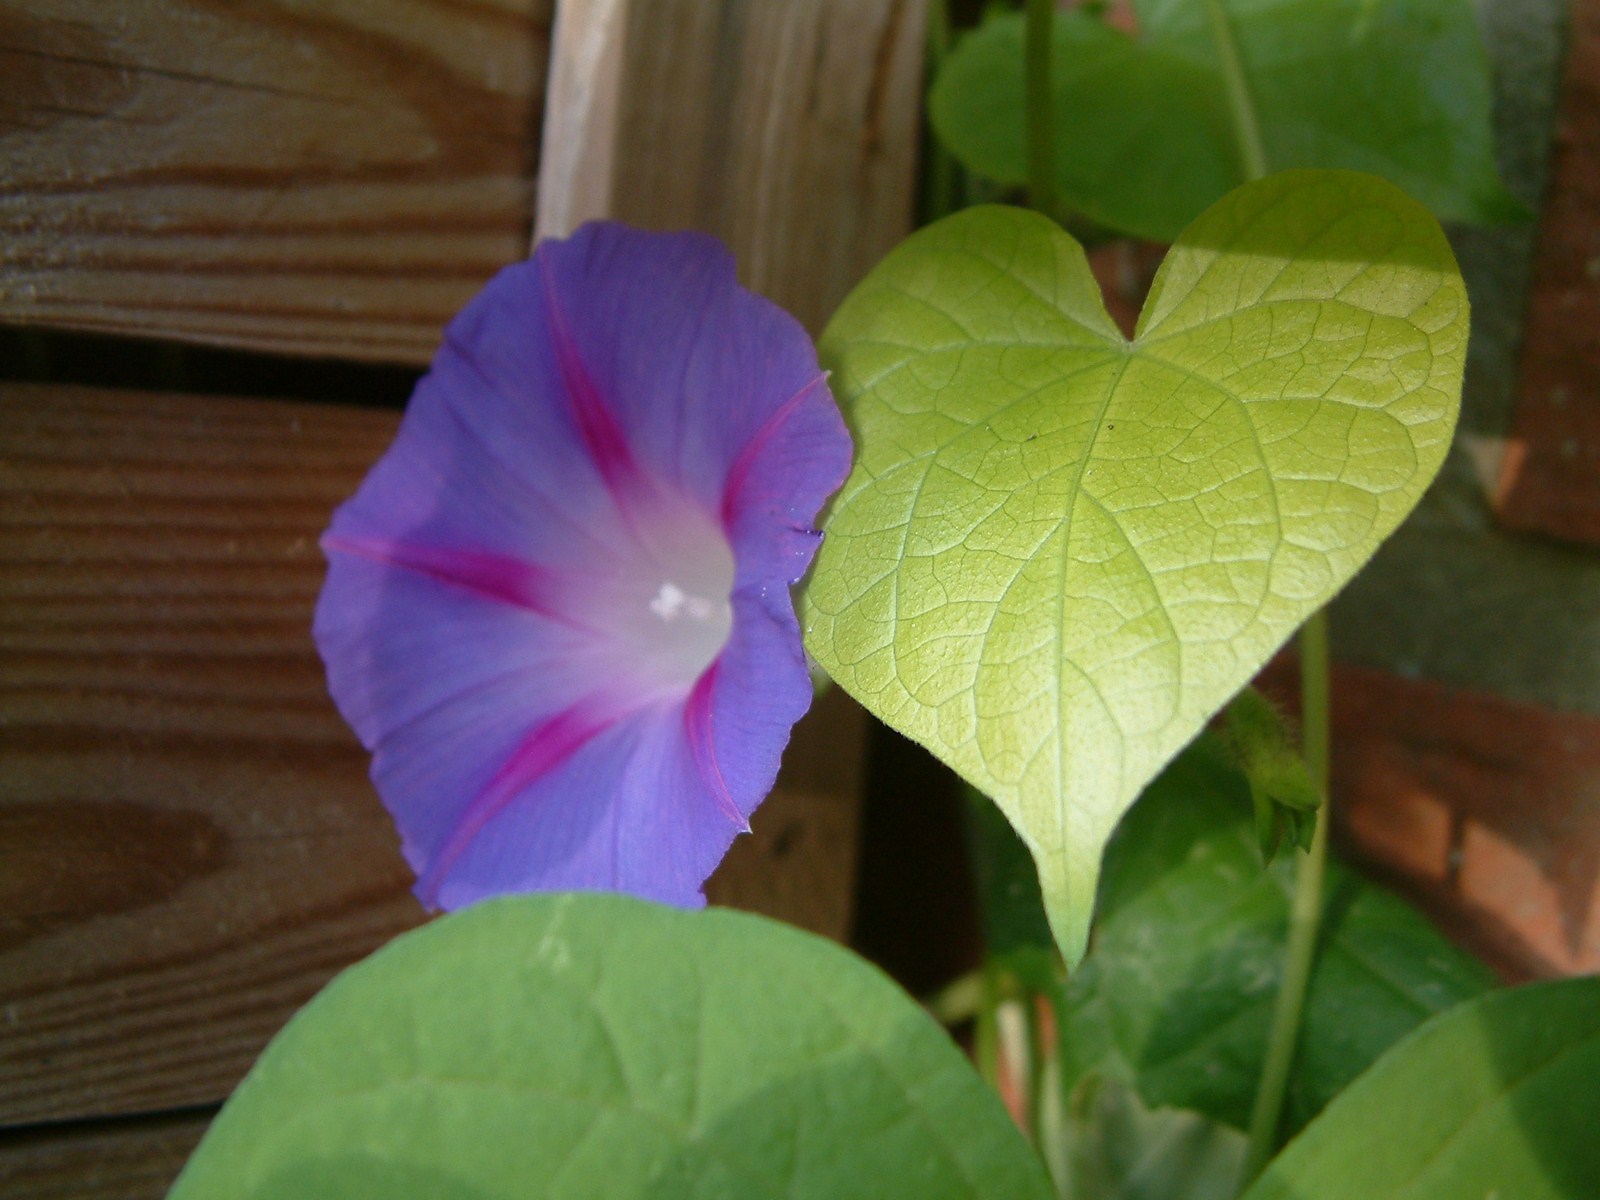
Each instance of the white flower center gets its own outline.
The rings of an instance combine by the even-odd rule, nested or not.
[[[724,648],[732,628],[731,592],[735,573],[734,555],[719,525],[691,503],[675,502],[651,505],[648,512],[638,512],[620,555],[618,588],[597,602],[604,607],[594,614],[617,639],[616,649],[624,656],[621,665],[647,690],[681,694],[691,688]]]

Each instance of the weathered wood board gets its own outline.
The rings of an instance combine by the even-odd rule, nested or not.
[[[186,1113],[120,1122],[92,1122],[81,1126],[31,1131],[26,1137],[0,1142],[0,1196],[29,1200],[161,1200],[209,1124],[209,1115]]]
[[[323,571],[316,539],[328,516],[392,436],[393,416],[304,406],[11,385],[0,388],[0,911],[0,1124],[137,1112],[220,1100],[273,1031],[335,971],[422,917],[386,818],[366,783],[364,754],[331,708],[309,634],[310,609]]]
[[[316,537],[394,434],[393,414],[279,403],[0,384],[0,1023],[0,1125],[150,1111],[220,1101],[286,1017],[336,971],[422,919],[392,826],[366,780],[367,758],[328,700],[310,633],[311,609],[324,571]],[[848,924],[860,716],[840,693],[819,706],[797,733],[780,785],[713,883],[711,896],[841,937]]]
[[[922,0],[594,0],[562,7],[557,23],[538,204],[540,235],[560,237],[588,218],[609,216],[652,228],[693,228],[719,235],[735,251],[743,283],[779,302],[817,334],[849,289],[908,232],[913,203],[925,5]]]
[[[443,325],[497,268],[525,254],[553,0],[421,0],[218,3],[182,0],[127,4],[93,0],[0,0],[0,320],[345,358],[420,363],[429,359]]]

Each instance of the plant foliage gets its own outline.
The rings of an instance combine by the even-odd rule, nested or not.
[[[1444,219],[1496,222],[1524,219],[1527,213],[1498,180],[1493,155],[1488,62],[1470,5],[1460,0],[1223,0],[1257,114],[1268,168],[1347,168],[1378,174],[1401,187]],[[1059,12],[1054,23],[1052,74],[1057,188],[1065,204],[1108,227],[1160,241],[1172,241],[1193,217],[1248,177],[1229,111],[1223,61],[1203,4],[1195,0],[1145,0],[1138,4],[1139,33],[1124,33],[1085,8]],[[961,42],[943,65],[929,96],[930,117],[939,136],[964,164],[981,175],[1015,185],[1027,181],[1022,16],[999,14]]]
[[[1142,789],[1295,630],[1346,583],[1414,505],[1442,462],[1458,411],[1468,319],[1467,297],[1449,247],[1432,215],[1386,182],[1346,171],[1284,172],[1233,191],[1188,227],[1163,264],[1131,341],[1110,321],[1079,244],[1042,216],[1004,207],[970,209],[920,231],[888,256],[847,299],[824,334],[822,352],[857,438],[858,462],[835,504],[803,609],[808,649],[835,680],[885,722],[926,746],[999,804],[1033,854],[1055,936],[1070,964],[1084,952],[1102,850],[1116,823]]]

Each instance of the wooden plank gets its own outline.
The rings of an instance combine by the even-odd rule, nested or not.
[[[782,304],[816,334],[851,287],[910,230],[921,102],[924,0],[589,0],[561,5],[555,27],[541,160],[537,234],[562,237],[586,220],[610,217],[649,228],[693,228],[719,236],[734,250],[743,283]],[[753,865],[760,854],[793,855],[800,836],[824,841],[853,863],[858,835],[855,795],[865,740],[865,714],[835,689],[797,731],[780,789],[757,816],[755,837],[735,847],[753,863],[745,877],[725,871],[711,882],[712,899],[762,907],[810,896],[809,905],[829,905],[829,927],[846,927],[851,891],[836,878],[813,886],[795,866],[762,874]],[[832,770],[831,783],[804,773]],[[852,798],[823,807],[823,796]]]
[[[222,1097],[283,1018],[339,966],[420,919],[389,823],[364,780],[365,758],[328,703],[306,629],[321,570],[314,537],[392,433],[394,417],[293,405],[10,386],[0,391],[0,880],[8,922],[0,931],[0,1122],[60,1121],[210,1104]],[[909,223],[922,6],[919,0],[688,3],[609,0],[563,8],[569,31],[621,5],[630,20],[611,108],[589,101],[584,121],[611,111],[609,188],[596,188],[583,154],[564,182],[569,197],[603,195],[639,224],[708,227],[731,241],[750,281],[816,325]],[[209,188],[267,187],[262,209],[219,214],[210,230],[231,245],[291,209],[290,229],[312,233],[344,176],[273,175],[289,160],[333,161],[383,187],[434,151],[424,134],[483,124],[469,111],[407,119],[412,57],[452,53],[447,37],[411,43],[418,19],[485,21],[504,31],[508,1],[329,7],[305,30],[283,5],[221,11],[193,0],[168,0],[150,30],[59,0],[25,18],[11,5],[1,46],[39,47],[58,70],[82,68],[89,114],[57,113],[58,136],[83,121],[166,112],[174,163],[120,181],[188,202]],[[836,693],[799,729],[778,790],[713,883],[711,892],[840,935],[848,917],[861,713]],[[358,316],[336,337],[276,304],[270,289],[235,293],[229,323],[218,324],[176,279],[166,329],[187,336],[367,357],[420,358],[434,338],[413,317],[377,329],[359,303],[327,307]],[[182,112],[318,112],[369,106],[388,173],[362,176],[359,156],[318,122],[301,122],[252,157]],[[259,74],[225,76],[184,66],[181,55],[229,48],[225,28],[282,56],[304,51],[322,88],[286,86],[305,77],[267,53]],[[382,291],[441,277],[443,258],[389,263],[355,258]],[[166,259],[226,275],[182,211]],[[515,92],[492,45],[483,66],[451,60],[449,69],[495,97]],[[44,319],[42,276],[11,272],[32,319]],[[59,98],[41,73],[24,116],[42,122]],[[369,189],[333,225],[358,238]],[[79,179],[63,189],[67,205],[96,202]],[[597,64],[618,53],[602,20]],[[106,222],[146,208],[107,201]],[[349,78],[391,91],[371,101]],[[338,271],[302,255],[317,279]],[[178,61],[155,55],[164,36]]]
[[[92,1122],[80,1127],[48,1128],[9,1134],[0,1143],[0,1195],[40,1200],[162,1200],[209,1123],[209,1115],[176,1114],[121,1122]]]
[[[247,5],[175,0],[128,5],[94,0],[0,0],[0,320],[345,358],[420,363],[429,359],[442,326],[495,270],[525,253],[552,0],[396,0],[385,2],[267,0]]]
[[[221,1099],[283,1020],[334,972],[422,918],[386,819],[365,781],[365,758],[330,706],[309,637],[310,610],[323,570],[315,539],[329,515],[392,436],[393,416],[355,411],[11,385],[0,389],[0,929],[0,1122],[29,1122],[169,1108]]]
[[[910,230],[921,82],[922,0],[605,0],[562,7],[547,107],[538,225],[541,236],[563,236],[583,220],[607,215],[652,228],[692,227],[718,235],[734,249],[745,284],[777,301],[817,333],[852,285]]]
[[[394,415],[306,405],[0,385],[0,915],[0,1125],[140,1112],[220,1101],[288,1015],[339,969],[422,919],[391,824],[366,781],[366,757],[329,702],[308,627],[323,569],[316,536],[393,435]],[[713,895],[840,938],[848,921],[860,716],[839,696],[798,733],[778,789],[716,879]]]
[[[853,906],[859,810],[865,741],[865,713],[840,689],[830,687],[795,728],[774,790],[751,819],[752,835],[737,839],[724,862],[706,885],[709,902],[769,915],[842,941],[849,935]]]
[[[1600,546],[1600,363],[1600,228],[1594,216],[1600,209],[1600,0],[1574,0],[1570,43],[1547,202],[1535,262],[1522,359],[1521,393],[1510,436],[1504,447],[1497,508],[1507,527]]]

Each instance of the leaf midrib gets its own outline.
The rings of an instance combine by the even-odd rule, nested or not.
[[[1064,851],[1069,842],[1066,776],[1066,731],[1062,728],[1066,712],[1064,663],[1068,661],[1064,648],[1067,597],[1066,580],[1072,561],[1070,550],[1073,519],[1082,491],[1082,484],[1106,418],[1131,358],[1130,345],[1125,342],[1123,353],[1106,388],[1076,472],[1068,487],[1064,517],[1060,527],[1061,547],[1055,646],[1057,667],[1053,673],[1056,689],[1058,739],[1055,750],[1056,766],[1056,805],[1060,844]],[[1112,727],[1117,729],[1118,789],[1122,790],[1126,736],[1102,695],[1100,702]],[[1074,668],[1093,683],[1089,673],[1075,663]],[[1096,695],[1100,697],[1100,689],[1095,684]],[[1130,550],[1138,557],[1130,542]]]

